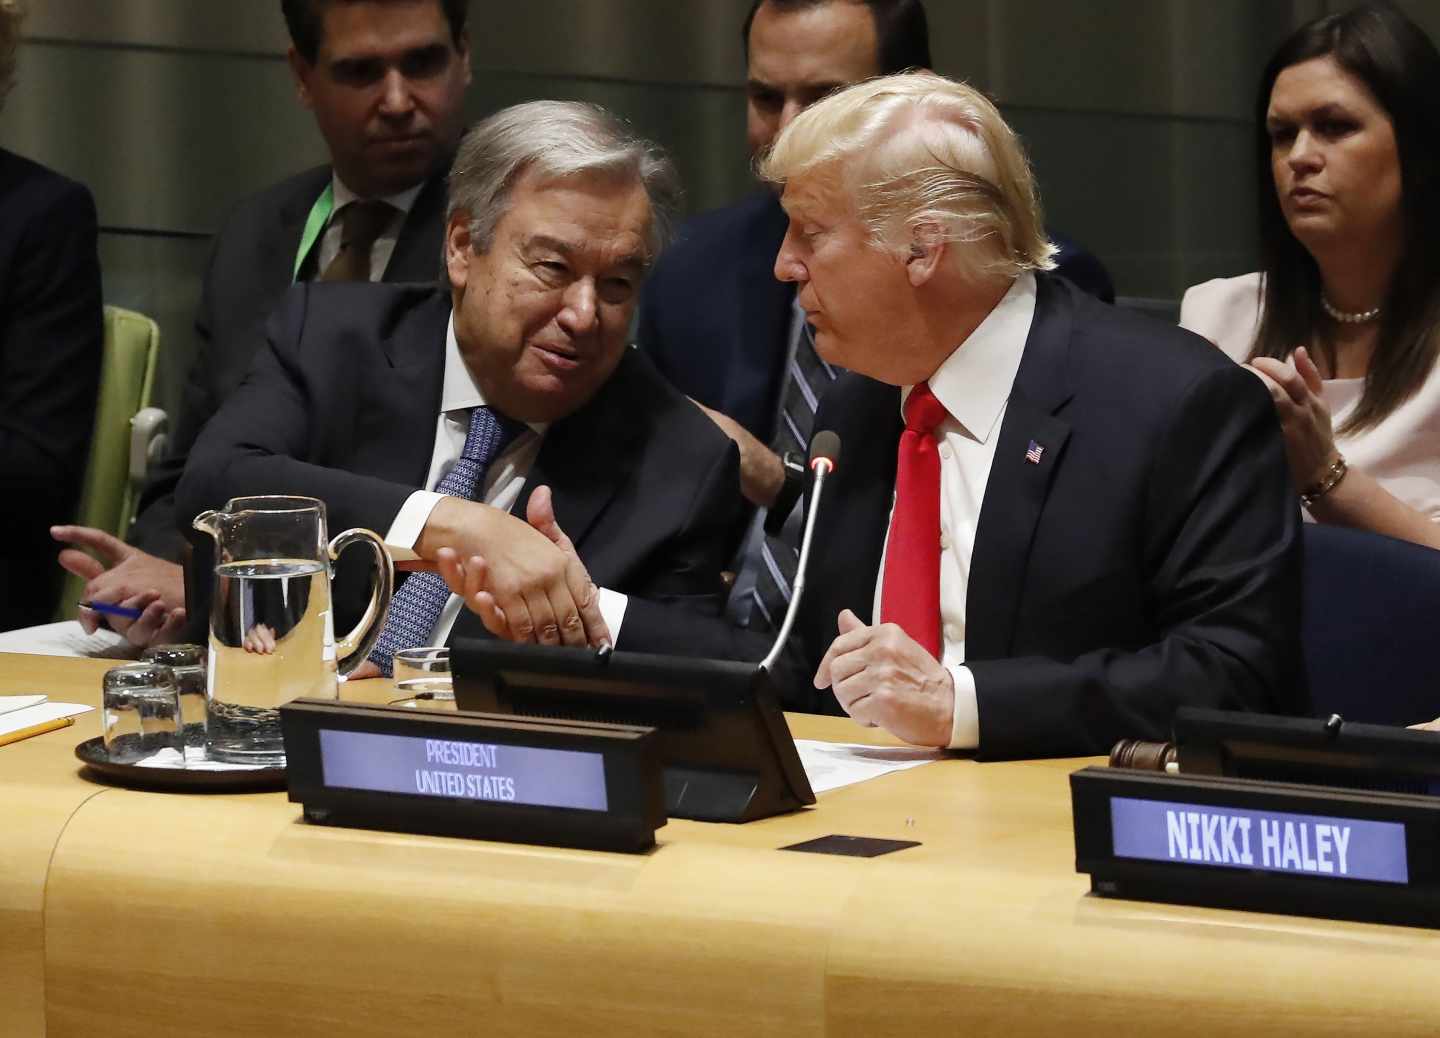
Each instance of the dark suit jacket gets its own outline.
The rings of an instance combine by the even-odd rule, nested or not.
[[[783,378],[795,287],[777,280],[772,270],[788,221],[774,194],[764,189],[734,205],[701,214],[684,225],[675,244],[663,254],[645,285],[637,327],[637,344],[684,394],[737,420],[764,443],[772,443]],[[1056,236],[1058,273],[1108,302],[1115,298],[1108,274],[1096,258],[1074,244]]]
[[[103,352],[101,276],[97,256],[97,217],[91,193],[82,185],[12,153],[0,149],[0,494],[6,503],[0,510],[0,630],[44,622],[51,617],[62,571],[54,563],[56,548],[48,533],[50,524],[72,522],[90,445]]]
[[[331,179],[331,168],[325,165],[298,174],[242,201],[228,218],[213,245],[196,320],[198,346],[166,456],[155,468],[143,493],[131,540],[146,550],[166,558],[178,558],[180,547],[173,493],[201,429],[236,389],[264,342],[266,321],[291,282],[295,258],[310,209]],[[382,280],[389,282],[435,282],[439,277],[446,197],[443,172],[431,178],[415,200],[399,236]]]
[[[1105,754],[1119,738],[1165,739],[1179,704],[1288,712],[1302,707],[1298,643],[1300,538],[1298,510],[1272,405],[1260,382],[1195,335],[1097,302],[1060,278],[1040,274],[1036,315],[1003,421],[978,522],[967,595],[966,656],[976,687],[982,758]],[[869,624],[887,526],[901,425],[898,388],[847,373],[821,405],[817,427],[836,430],[844,449],[817,518],[809,582],[781,681],[793,704],[837,713],[838,707],[829,691],[808,702],[811,674],[834,637],[839,610],[849,607]],[[685,640],[699,652],[755,654],[756,643],[712,625],[680,630],[666,618],[631,609],[625,624],[647,623],[660,648],[666,639]],[[1044,449],[1039,465],[1025,460],[1031,440]]]
[[[422,286],[328,285],[299,285],[287,295],[269,324],[269,344],[242,385],[201,433],[176,496],[183,515],[222,505],[230,496],[258,494],[303,494],[326,501],[330,532],[361,526],[383,534],[411,493],[425,484],[433,448],[443,377],[449,294]],[[613,376],[585,407],[550,426],[514,512],[520,516],[534,486],[549,484],[557,516],[598,585],[718,615],[722,600],[723,536],[740,507],[737,450],[706,416],[660,378],[646,359],[628,348]],[[336,611],[347,624],[363,605],[365,565],[337,581]],[[479,633],[480,623],[465,611],[455,633]]]

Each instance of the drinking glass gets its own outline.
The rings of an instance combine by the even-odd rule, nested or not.
[[[185,746],[182,729],[180,696],[170,667],[142,661],[107,670],[102,680],[102,710],[103,740],[110,760],[121,763],[135,763],[167,749],[174,750],[183,763]]]
[[[205,647],[193,644],[174,644],[151,647],[142,654],[142,661],[168,666],[173,674],[179,696],[184,740],[188,757],[202,755],[204,751],[207,715],[206,692],[207,679]]]
[[[447,646],[409,648],[396,651],[393,660],[393,675],[396,689],[408,698],[420,698],[441,701],[453,701],[454,697],[452,678],[450,668],[450,651]]]

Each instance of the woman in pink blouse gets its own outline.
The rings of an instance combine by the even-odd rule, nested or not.
[[[1263,272],[1196,285],[1184,297],[1181,321],[1254,370],[1271,392],[1284,431],[1292,474],[1311,517],[1318,521],[1360,527],[1440,549],[1440,194],[1440,52],[1416,25],[1389,5],[1373,5],[1311,22],[1285,41],[1265,71],[1257,104]]]

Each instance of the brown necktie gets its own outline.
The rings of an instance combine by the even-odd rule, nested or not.
[[[340,209],[341,239],[339,250],[320,276],[320,281],[370,281],[370,254],[375,241],[396,212],[396,208],[383,201],[354,201]]]

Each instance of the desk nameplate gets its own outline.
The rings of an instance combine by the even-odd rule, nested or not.
[[[422,712],[393,706],[366,706],[302,699],[281,708],[290,799],[303,804],[307,820],[318,823],[636,852],[654,845],[654,830],[665,823],[660,765],[653,730],[633,726],[520,719],[469,712]]]
[[[1092,766],[1071,775],[1077,870],[1091,875],[1093,892],[1106,896],[1440,927],[1440,799],[1407,794],[1379,793],[1243,779],[1156,774]]]

